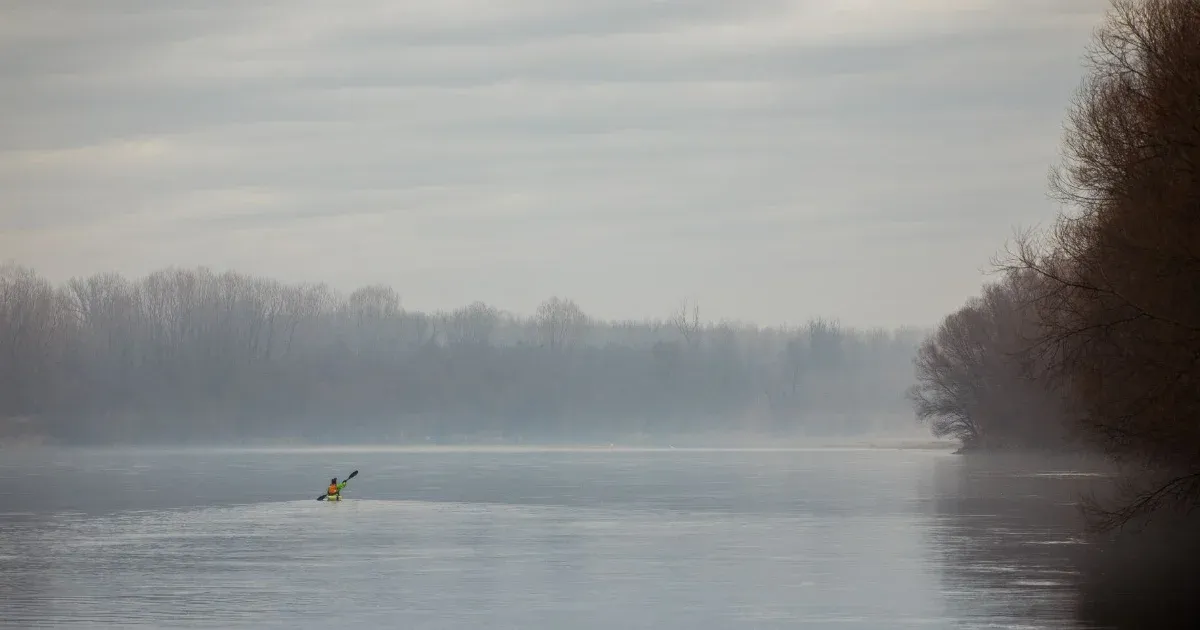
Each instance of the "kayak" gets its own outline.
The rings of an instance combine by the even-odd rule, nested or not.
[[[343,490],[350,480],[357,476],[359,471],[355,470],[340,484],[335,487],[332,481],[329,487],[334,489],[343,488]],[[342,500],[340,493],[335,495],[324,494],[317,497],[318,502],[323,500],[333,502]]]

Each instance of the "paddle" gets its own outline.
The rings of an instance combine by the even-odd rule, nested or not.
[[[343,483],[345,483],[352,479],[357,475],[359,471],[355,470],[347,477],[345,479]],[[316,498],[317,501],[321,501],[326,499],[329,493],[326,493]]]

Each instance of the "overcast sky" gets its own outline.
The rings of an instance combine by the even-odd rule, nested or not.
[[[408,309],[453,308],[477,299],[523,314],[551,295],[574,298],[588,314],[609,318],[662,317],[687,296],[699,301],[704,319],[731,318],[771,325],[825,315],[856,325],[932,324],[977,290],[989,258],[1019,226],[1051,221],[1056,207],[1046,196],[1046,171],[1056,160],[1065,110],[1083,75],[1082,54],[1108,0],[343,0],[0,1],[0,257],[32,266],[55,281],[105,270],[137,276],[168,265],[204,265],[350,289],[365,283],[391,283]]]

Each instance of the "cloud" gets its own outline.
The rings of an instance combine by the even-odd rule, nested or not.
[[[7,5],[0,48],[0,249],[57,279],[109,269],[137,275],[167,264],[202,264],[350,287],[367,282],[391,282],[415,308],[449,308],[478,299],[526,313],[550,293],[573,296],[594,315],[635,318],[660,315],[683,295],[699,296],[710,315],[772,323],[825,314],[867,324],[929,323],[978,287],[979,268],[1017,225],[1046,219],[1053,210],[1043,193],[1066,105],[1081,76],[1080,55],[1107,5],[1103,0],[755,0],[615,0],[593,3],[546,0],[447,0],[435,3],[192,0],[77,3],[50,1]]]

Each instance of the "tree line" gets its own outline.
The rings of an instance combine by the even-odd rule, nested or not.
[[[1051,172],[1051,191],[1064,208],[1049,229],[1023,231],[995,261],[1000,277],[944,321],[921,345],[916,358],[917,384],[909,391],[918,416],[939,436],[953,436],[969,448],[1097,448],[1124,470],[1120,500],[1094,513],[1109,527],[1167,508],[1200,506],[1200,174],[1200,3],[1190,0],[1117,0],[1087,55],[1089,71],[1067,116],[1062,163]]]
[[[303,441],[414,442],[451,439],[616,439],[622,436],[726,431],[765,434],[843,434],[867,430],[873,419],[907,414],[903,391],[911,377],[911,358],[922,331],[851,330],[822,319],[789,329],[700,321],[698,307],[686,304],[659,320],[610,322],[592,319],[572,300],[552,296],[530,317],[515,316],[480,302],[436,314],[405,310],[395,289],[373,284],[343,295],[323,284],[291,284],[230,272],[171,267],[134,280],[108,272],[55,285],[31,269],[9,264],[0,270],[0,412],[9,432],[34,430],[64,443],[193,441],[212,442],[248,438],[284,438]]]

